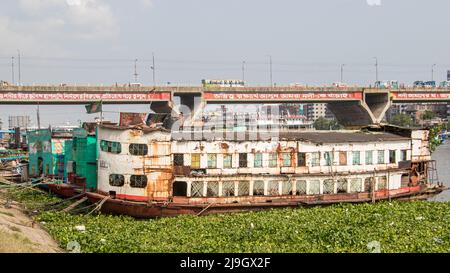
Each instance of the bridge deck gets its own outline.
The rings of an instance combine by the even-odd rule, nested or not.
[[[267,87],[263,86],[259,87],[252,86],[248,87],[221,87],[185,86],[135,86],[131,85],[121,86],[117,85],[107,86],[78,86],[72,85],[54,86],[27,86],[1,85],[0,90],[0,104],[25,103],[74,104],[102,100],[106,103],[146,103],[152,101],[171,101],[174,95],[202,94],[204,100],[208,102],[287,102],[302,102],[357,101],[364,100],[364,94],[384,93],[390,94],[391,100],[399,102],[430,101],[450,101],[450,88],[413,88],[408,87],[400,89],[377,89],[369,87],[329,87],[297,86],[293,87],[287,86]]]
[[[0,85],[0,92],[147,92],[151,91],[156,92],[196,92],[213,91],[240,92],[244,91],[251,92],[261,92],[265,91],[276,92],[324,92],[328,91],[341,92],[355,92],[359,91],[374,92],[384,91],[409,92],[450,92],[450,88],[418,88],[408,87],[397,89],[387,89],[359,86],[342,87],[328,86],[275,86],[277,87],[261,86],[232,87],[208,86],[210,87],[197,86],[144,86],[122,85],[101,86],[99,85],[85,85],[81,86],[75,85],[34,85],[28,86],[6,85]]]

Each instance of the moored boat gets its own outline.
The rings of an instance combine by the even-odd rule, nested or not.
[[[95,132],[96,128],[96,123],[84,123],[81,128],[75,128],[68,131],[60,131],[49,129],[34,130],[28,132],[28,142],[30,154],[29,169],[29,175],[33,178],[37,177],[50,182],[41,182],[40,187],[62,197],[72,197],[86,191],[95,189],[97,184],[97,141]]]
[[[440,193],[445,188],[434,179],[435,168],[428,147],[428,130],[403,129],[390,126],[370,127],[358,131],[292,132],[260,132],[253,134],[246,132],[219,132],[214,136],[182,131],[172,132],[164,128],[152,128],[144,126],[121,126],[103,125],[98,128],[98,190],[85,194],[93,202],[101,202],[101,210],[106,213],[123,214],[144,218],[188,214],[204,215],[213,213],[236,212],[274,208],[322,205],[347,202],[351,203],[370,202],[385,200],[408,200],[423,199]]]

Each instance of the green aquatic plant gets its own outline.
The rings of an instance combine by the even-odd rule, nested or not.
[[[4,194],[7,199],[11,199],[21,203],[23,206],[29,210],[34,210],[41,207],[46,204],[61,201],[61,199],[55,196],[48,193],[35,188],[27,187],[17,187],[6,190]]]
[[[213,215],[201,217],[183,215],[178,217],[146,220],[137,220],[129,217],[104,215],[89,216],[75,215],[58,212],[46,212],[38,216],[40,220],[63,248],[70,242],[76,242],[80,244],[82,252],[294,252],[373,252],[372,244],[379,245],[380,252],[450,252],[450,204],[433,202],[386,202],[386,203],[352,205],[336,205],[327,207],[283,209],[235,214]],[[82,226],[85,230],[79,231],[76,226]]]
[[[285,253],[294,252],[323,252],[327,253],[340,252],[450,252],[450,203],[444,202],[417,201],[413,202],[387,202],[360,204],[344,204],[322,207],[287,209],[275,209],[266,211],[202,216],[182,215],[170,218],[139,220],[125,216],[71,214],[57,211],[42,211],[35,217],[59,243],[62,248],[69,250],[68,246],[79,246],[81,252],[121,253],[130,252],[227,252],[262,253],[279,252]],[[62,200],[39,191],[29,189],[10,193],[12,197],[32,208],[61,201]]]

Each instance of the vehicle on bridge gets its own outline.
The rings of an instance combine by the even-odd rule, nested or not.
[[[415,81],[414,83],[414,87],[417,88],[435,88],[436,86],[436,81]]]
[[[333,87],[344,88],[348,87],[348,84],[339,82],[336,82],[332,84]]]
[[[435,88],[436,86],[436,81],[427,81],[426,83],[425,81],[424,87],[427,88]]]
[[[203,87],[207,87],[211,86],[216,87],[216,86],[223,87],[245,87],[245,81],[241,80],[213,80],[203,79],[202,82]]]
[[[398,81],[394,80],[389,80],[391,81],[377,81],[375,84],[375,88],[386,89],[399,89],[399,85]]]
[[[0,86],[9,86],[10,84],[6,81],[1,80],[0,82]]]
[[[424,81],[415,81],[413,84],[414,87],[417,88],[423,88],[425,85]]]
[[[307,86],[301,83],[291,83],[290,82],[289,87],[304,87]]]

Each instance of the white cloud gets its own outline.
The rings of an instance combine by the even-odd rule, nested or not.
[[[370,6],[381,6],[381,0],[366,0],[367,4]]]
[[[28,14],[31,15],[38,15],[43,11],[49,8],[62,7],[65,5],[65,0],[19,0],[19,7]]]
[[[82,4],[82,1],[80,0],[66,0],[67,4],[70,6],[77,6]]]
[[[0,16],[0,37],[8,37],[7,39],[3,39],[0,49],[0,55],[5,55],[10,54],[20,48],[24,52],[35,54],[50,54],[64,55],[65,51],[53,40],[52,42],[53,37],[52,33],[58,33],[63,32],[65,22],[61,19],[50,18],[40,21],[38,25],[34,22],[20,22],[4,16]]]
[[[141,3],[144,7],[149,8],[153,6],[153,0],[140,0]]]
[[[111,41],[118,37],[119,31],[119,25],[111,8],[106,0],[18,0],[20,1],[14,2],[23,14],[19,16],[4,15],[0,14],[0,37],[7,37],[0,48],[0,54],[9,54],[19,48],[25,52],[26,51],[30,54],[53,54],[64,53],[68,43],[77,42],[81,39],[94,42]]]
[[[117,22],[109,5],[101,1],[95,0],[70,0],[69,8],[67,11],[68,22],[82,30],[78,34],[80,38],[110,38],[115,37],[118,33],[119,29]]]

